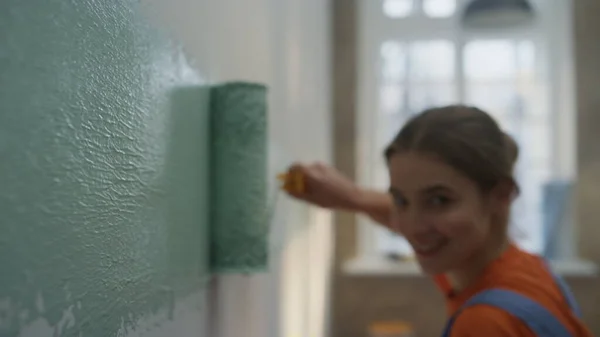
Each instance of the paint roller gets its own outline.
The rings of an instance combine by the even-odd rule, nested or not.
[[[211,271],[215,273],[245,273],[263,271],[268,267],[270,253],[276,252],[274,245],[283,243],[271,242],[272,221],[274,213],[277,208],[281,189],[291,191],[304,191],[304,179],[299,173],[288,173],[280,174],[272,180],[268,179],[268,167],[269,152],[276,152],[268,141],[267,114],[267,88],[260,84],[241,82],[233,82],[212,87],[210,97],[210,257]],[[280,157],[275,166],[282,166],[283,161]],[[268,187],[274,185],[274,191],[269,194]]]

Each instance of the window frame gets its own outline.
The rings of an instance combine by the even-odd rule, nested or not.
[[[360,185],[372,186],[375,179],[374,175],[377,168],[372,164],[383,160],[382,154],[377,151],[377,128],[380,118],[373,118],[373,109],[378,111],[381,61],[379,47],[384,41],[393,39],[408,43],[415,41],[447,39],[455,43],[455,75],[457,95],[461,99],[465,97],[465,73],[463,64],[465,47],[470,41],[492,39],[532,39],[543,54],[547,78],[551,125],[551,148],[557,149],[551,160],[552,176],[558,178],[575,179],[575,121],[574,76],[572,39],[571,2],[563,0],[532,0],[537,10],[537,21],[532,27],[474,33],[463,30],[457,17],[467,0],[457,0],[457,13],[453,16],[441,18],[433,18],[425,17],[421,10],[421,0],[414,0],[416,12],[412,16],[398,19],[386,17],[382,10],[383,0],[361,0],[359,4],[358,50],[357,133],[357,149],[356,164],[357,180]],[[358,228],[357,259],[381,264],[384,257],[378,252],[377,234],[380,229],[368,218],[360,216],[357,220]],[[575,249],[576,225],[561,227],[561,240],[559,248],[561,259],[570,260],[578,259]],[[576,224],[570,215],[567,223]]]

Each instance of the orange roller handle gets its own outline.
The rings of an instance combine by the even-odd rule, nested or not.
[[[306,187],[304,174],[300,172],[288,172],[286,173],[282,173],[277,176],[278,180],[282,183],[282,188],[288,192],[296,194],[300,194],[305,192]]]

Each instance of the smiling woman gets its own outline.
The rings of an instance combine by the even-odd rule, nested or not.
[[[428,110],[409,121],[395,138],[385,152],[389,167],[391,185],[390,189],[395,205],[392,214],[391,228],[400,233],[410,242],[424,271],[431,274],[447,272],[453,266],[463,264],[476,254],[482,261],[477,263],[484,264],[502,248],[508,240],[506,236],[510,204],[515,193],[518,189],[512,175],[517,149],[511,138],[502,132],[497,124],[487,113],[475,108],[460,106],[451,106]]]
[[[592,336],[579,319],[579,311],[568,288],[547,267],[543,259],[519,248],[508,237],[508,224],[512,201],[519,190],[512,174],[518,153],[516,144],[489,114],[477,108],[464,106],[447,106],[427,110],[411,118],[402,128],[385,151],[390,181],[389,193],[362,190],[331,168],[320,165],[306,166],[299,164],[290,169],[303,175],[305,189],[300,193],[290,193],[295,197],[326,208],[351,210],[364,213],[405,238],[415,252],[419,264],[424,273],[431,276],[445,295],[450,318],[444,336],[532,337],[537,336]]]

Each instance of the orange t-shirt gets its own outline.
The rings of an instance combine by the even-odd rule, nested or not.
[[[521,250],[512,244],[501,256],[489,265],[477,282],[459,293],[453,294],[450,284],[443,274],[434,278],[436,282],[446,296],[449,314],[453,315],[467,300],[481,291],[493,288],[499,288],[514,291],[535,301],[551,312],[571,333],[573,337],[592,337],[591,333],[575,315],[570,308],[558,286],[542,260],[538,257]],[[495,307],[483,305],[476,305],[464,309],[455,320],[450,335],[452,337],[537,337],[522,321],[503,310]]]

